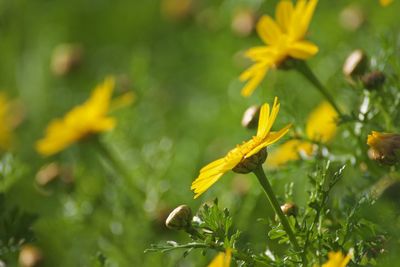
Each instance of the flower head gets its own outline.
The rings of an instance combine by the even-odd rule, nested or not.
[[[231,262],[231,249],[226,249],[226,253],[222,252],[218,253],[217,255],[208,266],[209,267],[229,267]]]
[[[257,33],[265,44],[264,46],[255,47],[247,50],[245,55],[255,63],[240,75],[240,80],[248,82],[241,91],[242,96],[250,96],[263,79],[270,68],[276,67],[286,59],[290,57],[296,59],[304,60],[309,58],[318,52],[318,47],[314,44],[308,41],[304,40],[306,34],[318,0],[298,0],[295,6],[290,0],[281,0],[276,9],[276,22],[269,16],[262,16],[257,25]]]
[[[328,255],[328,261],[321,266],[324,267],[343,267],[347,266],[347,265],[350,260],[351,256],[349,253],[346,257],[343,253],[339,251],[337,252],[329,252]]]
[[[337,128],[336,122],[338,115],[335,110],[328,102],[324,101],[312,111],[308,117],[306,125],[306,134],[307,138],[315,142],[324,143],[331,141],[336,134]],[[306,156],[312,156],[315,147],[312,142],[300,140],[301,139],[293,139],[286,142],[271,152],[270,156],[267,160],[267,166],[271,168],[276,168],[285,164],[290,161],[298,160],[301,156],[298,154],[303,154]]]
[[[369,136],[368,134],[367,144],[370,146],[369,153],[371,158],[385,164],[392,165],[400,160],[400,134],[388,133],[384,133],[373,131]]]
[[[89,135],[98,133],[108,131],[114,128],[116,123],[115,119],[107,116],[109,109],[111,97],[114,89],[115,83],[114,78],[109,77],[101,84],[96,87],[88,100],[81,105],[75,107],[70,111],[61,119],[57,119],[51,122],[47,127],[45,137],[36,143],[36,149],[41,155],[48,156],[58,153],[74,143]]]
[[[199,175],[192,184],[191,188],[194,192],[196,194],[194,198],[198,197],[220,179],[225,172],[235,169],[237,166],[246,165],[247,160],[254,156],[258,162],[262,157],[265,162],[265,157],[261,156],[258,156],[258,152],[262,151],[269,145],[274,143],[284,136],[292,125],[288,125],[276,132],[271,132],[272,126],[278,114],[280,105],[276,97],[270,113],[270,107],[268,104],[264,104],[261,108],[257,133],[252,139],[237,146],[226,154],[226,156],[211,163],[202,168]]]

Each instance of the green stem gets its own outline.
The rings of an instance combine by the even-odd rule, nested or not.
[[[136,184],[133,183],[133,179],[129,172],[126,169],[114,156],[107,146],[104,145],[101,141],[96,138],[93,142],[96,148],[99,153],[112,167],[118,174],[124,178],[124,182],[129,190],[127,193],[131,196],[137,200],[142,199],[146,196],[145,195],[143,191],[138,188]]]
[[[259,182],[263,188],[265,193],[266,194],[269,201],[275,212],[278,216],[282,225],[288,236],[291,243],[295,250],[299,252],[300,250],[297,240],[289,223],[287,218],[283,213],[277,200],[270,184],[263,170],[262,165],[259,165],[253,172],[256,176],[257,177]]]
[[[329,93],[306,63],[305,61],[299,60],[295,60],[294,65],[295,69],[304,76],[307,80],[313,84],[315,88],[319,91],[332,106],[335,109],[339,116],[343,116],[343,114],[331,95]]]

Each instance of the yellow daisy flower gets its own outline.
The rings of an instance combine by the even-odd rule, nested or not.
[[[96,87],[88,100],[81,105],[75,107],[66,114],[64,118],[52,121],[47,127],[45,137],[36,143],[36,149],[42,156],[49,156],[58,153],[74,143],[89,135],[111,130],[115,127],[116,123],[115,119],[107,116],[109,109],[111,97],[115,86],[115,81],[113,77],[107,77],[104,82]]]
[[[224,173],[230,170],[237,168],[248,159],[262,150],[269,145],[274,143],[284,136],[288,131],[291,125],[286,126],[278,132],[270,132],[272,126],[276,118],[279,111],[280,104],[278,104],[278,98],[276,97],[270,114],[270,107],[268,104],[264,104],[261,108],[258,126],[257,134],[248,141],[236,146],[236,147],[227,153],[226,156],[211,163],[202,168],[199,175],[192,184],[191,187],[195,194],[194,199],[198,197],[219,180]],[[265,156],[261,163],[265,162]]]
[[[227,249],[225,253],[221,252],[217,254],[217,255],[208,266],[209,267],[229,267],[231,262],[231,249]]]
[[[381,5],[382,6],[386,7],[386,6],[390,5],[393,1],[394,0],[379,0],[379,1]]]
[[[339,251],[337,252],[329,252],[328,255],[328,261],[321,266],[324,267],[346,267],[351,257],[349,253],[346,257],[343,253]]]
[[[10,102],[6,95],[4,93],[0,92],[0,122],[1,120],[0,127],[0,152],[1,150],[5,151],[9,149],[11,144],[13,126],[10,117]]]
[[[276,22],[269,16],[262,16],[257,25],[257,33],[265,44],[264,46],[254,47],[246,51],[245,55],[255,63],[240,75],[239,80],[248,82],[241,91],[242,96],[249,97],[263,79],[270,68],[275,68],[288,57],[303,60],[307,59],[314,55],[318,52],[318,47],[314,44],[308,41],[304,40],[306,34],[318,0],[298,0],[295,6],[290,0],[281,0],[276,9]]]
[[[324,101],[315,109],[311,113],[308,118],[306,126],[306,134],[307,138],[313,141],[323,143],[327,143],[333,139],[336,134],[337,130],[336,122],[338,115],[334,108],[326,101]],[[285,164],[290,161],[298,160],[301,156],[299,154],[303,153],[307,156],[312,156],[314,149],[313,143],[297,139],[293,139],[286,142],[271,152],[266,163],[269,168],[277,168]]]

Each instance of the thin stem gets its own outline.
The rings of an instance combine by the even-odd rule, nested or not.
[[[118,174],[124,178],[124,182],[128,185],[129,190],[128,194],[132,196],[136,199],[139,200],[140,198],[144,199],[144,192],[139,189],[133,182],[132,177],[130,174],[122,164],[116,159],[107,146],[104,145],[101,141],[96,138],[93,143],[94,143],[95,147],[99,153],[112,167]]]
[[[343,114],[333,98],[315,75],[313,72],[305,62],[301,60],[295,60],[294,65],[295,69],[304,76],[307,80],[313,84],[315,88],[319,91],[332,106],[335,109],[339,116],[343,116]]]
[[[286,216],[283,213],[277,200],[270,184],[263,170],[262,165],[260,165],[253,171],[262,187],[269,201],[275,212],[278,216],[283,227],[287,234],[292,245],[296,251],[300,251],[300,248],[297,241],[295,236]]]

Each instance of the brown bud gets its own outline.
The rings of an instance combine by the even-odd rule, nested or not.
[[[253,11],[248,9],[242,9],[244,10],[239,10],[233,17],[231,24],[231,28],[234,33],[241,37],[246,37],[246,36],[250,35],[253,30],[255,25],[256,19],[255,15]]]
[[[342,27],[345,29],[349,31],[355,31],[361,27],[365,21],[365,14],[359,5],[350,5],[342,10],[339,16],[339,21]]]
[[[297,216],[298,211],[298,207],[293,203],[286,203],[280,207],[283,213],[288,216]]]
[[[69,73],[74,69],[79,66],[82,60],[83,52],[83,47],[79,44],[60,44],[54,49],[51,60],[51,69],[54,74],[58,76],[63,76]]]
[[[246,128],[251,129],[257,128],[258,124],[259,117],[260,111],[260,106],[252,105],[254,106],[250,106],[244,113],[242,119],[242,123],[241,121],[242,126]]]
[[[379,71],[373,71],[362,76],[361,80],[363,84],[365,87],[366,88],[370,90],[373,89],[379,89],[384,83],[386,79],[386,78],[384,73]]]
[[[194,5],[194,1],[192,0],[162,0],[161,3],[161,12],[163,16],[167,19],[177,21],[183,20],[187,18],[192,12],[193,7]]]
[[[33,267],[40,266],[41,263],[43,259],[40,249],[35,246],[31,245],[24,245],[21,249],[19,256],[19,263],[21,267]]]
[[[268,153],[266,148],[263,148],[257,153],[253,155],[248,158],[244,159],[232,169],[234,172],[244,174],[252,172],[259,166],[264,163],[267,158]]]
[[[58,163],[54,162],[51,163],[46,165],[45,165],[40,169],[36,175],[36,180],[37,184],[43,186],[47,184],[53,180],[60,175],[60,167]]]
[[[166,226],[171,229],[177,230],[181,230],[187,228],[191,225],[191,222],[193,217],[192,212],[189,206],[185,205],[181,205],[176,208],[171,212],[166,220]]]
[[[368,155],[370,159],[375,160],[383,164],[390,165],[394,165],[400,161],[400,134],[388,133],[382,133],[374,131],[368,136],[367,144],[371,147],[368,151]]]
[[[347,57],[343,66],[343,73],[348,77],[355,77],[363,75],[367,70],[368,68],[368,61],[367,57],[363,51],[359,49],[354,51]]]

